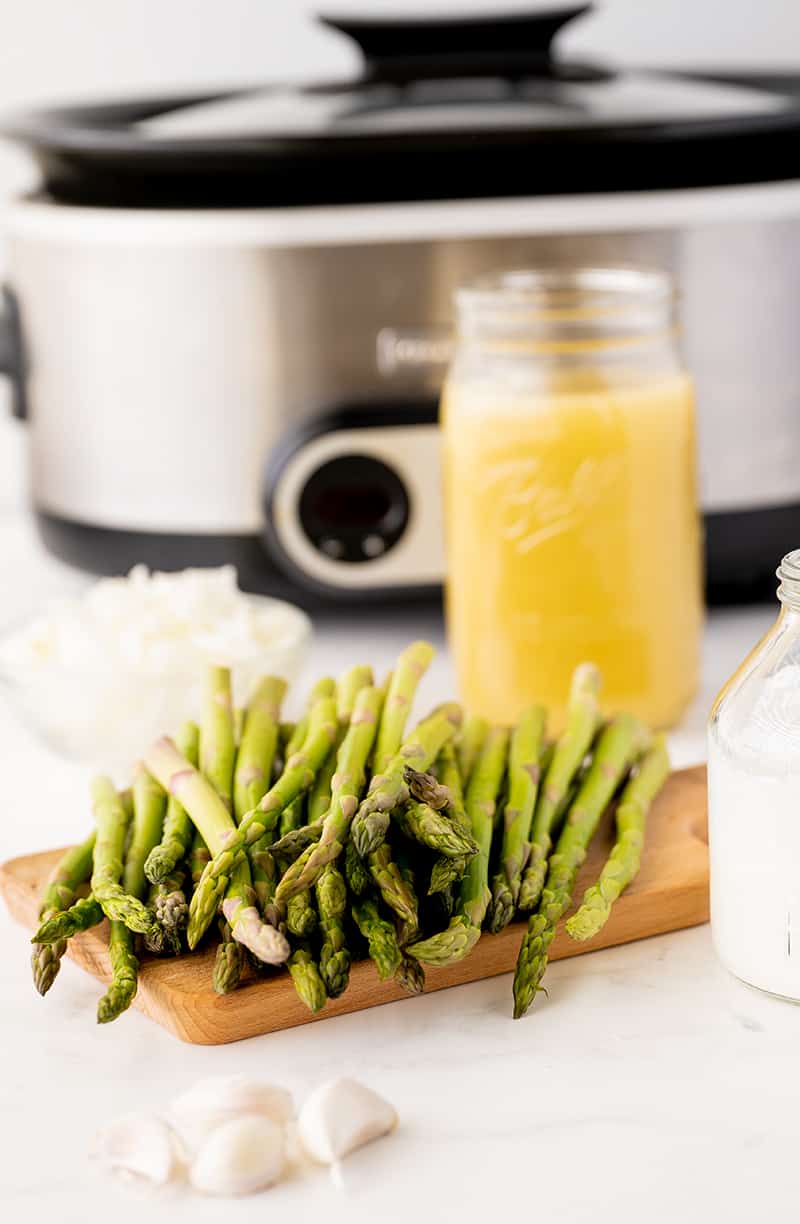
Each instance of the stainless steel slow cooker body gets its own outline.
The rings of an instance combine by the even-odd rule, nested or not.
[[[444,574],[438,495],[435,402],[448,351],[451,295],[456,285],[487,270],[566,259],[586,263],[633,262],[668,267],[679,285],[684,348],[698,391],[703,503],[712,537],[722,516],[744,515],[751,531],[781,532],[800,512],[800,182],[753,187],[571,198],[208,213],[82,209],[32,201],[14,207],[9,226],[9,277],[25,327],[32,498],[47,538],[85,563],[121,566],[142,553],[167,562],[185,556],[260,554],[269,505],[269,539],[261,585],[275,585],[276,569],[302,584],[341,595],[436,585]],[[304,480],[339,453],[372,455],[398,471],[411,507],[402,540],[356,565],[335,556],[336,522],[321,543],[308,538],[298,515]],[[721,564],[717,582],[735,580]]]
[[[795,544],[800,524],[800,241],[800,87],[796,81],[725,82],[655,73],[621,77],[592,65],[564,65],[550,55],[550,42],[571,11],[465,22],[346,23],[365,53],[365,74],[359,82],[318,86],[285,95],[269,91],[62,109],[15,120],[7,129],[30,148],[42,169],[43,191],[10,212],[5,344],[0,340],[0,365],[15,377],[17,409],[29,419],[32,499],[45,540],[58,554],[94,570],[118,572],[138,560],[167,567],[234,560],[249,587],[350,600],[435,590],[444,570],[439,500],[436,401],[449,350],[452,290],[474,276],[503,268],[552,262],[637,263],[666,267],[679,285],[684,352],[698,388],[702,488],[711,596],[751,596],[772,586],[772,558]]]

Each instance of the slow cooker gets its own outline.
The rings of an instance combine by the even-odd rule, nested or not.
[[[41,187],[10,207],[0,366],[14,383],[14,411],[28,423],[32,503],[45,544],[62,557],[97,572],[122,572],[138,560],[162,568],[235,561],[244,584],[306,601],[386,599],[437,590],[444,572],[438,469],[437,396],[450,351],[452,290],[476,275],[504,268],[558,262],[647,264],[666,268],[680,287],[684,353],[697,384],[709,595],[713,599],[750,598],[773,588],[772,561],[797,543],[800,521],[800,76],[618,71],[607,65],[565,62],[553,52],[558,30],[587,6],[525,16],[424,20],[325,19],[330,29],[359,43],[365,64],[358,80],[55,108],[10,118],[4,135],[26,146],[40,168]]]

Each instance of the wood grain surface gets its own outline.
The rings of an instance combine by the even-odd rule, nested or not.
[[[249,979],[229,996],[215,996],[210,984],[215,951],[212,947],[189,956],[167,959],[143,957],[135,1006],[184,1041],[202,1044],[222,1044],[410,997],[393,982],[380,983],[371,962],[354,964],[349,989],[314,1018],[299,1000],[286,971]],[[582,945],[571,941],[562,927],[551,948],[551,959],[563,958],[702,923],[708,920],[708,863],[705,768],[701,766],[673,773],[651,811],[642,869],[628,891],[619,899],[606,926],[596,938]],[[433,991],[512,971],[525,925],[516,921],[498,935],[485,934],[467,959],[450,967],[426,970],[426,991]],[[47,876],[62,851],[54,850],[11,860],[0,867],[0,890],[13,917],[33,931],[37,925],[38,899]],[[104,925],[70,940],[69,956],[101,981],[108,981],[107,930]],[[610,819],[598,834],[579,878],[575,902],[597,875],[613,839]]]

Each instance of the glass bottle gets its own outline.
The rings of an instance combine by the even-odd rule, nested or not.
[[[800,997],[800,549],[785,555],[777,572],[781,607],[777,620],[721,691],[711,712],[708,735],[708,789],[712,935],[719,958],[732,973],[749,984],[797,1002]]]
[[[527,703],[540,701],[561,712],[574,666],[587,658],[599,664],[604,674],[604,700],[609,708],[625,707],[658,727],[674,724],[696,690],[702,613],[700,532],[696,490],[694,408],[691,381],[679,362],[674,337],[674,296],[669,278],[661,272],[632,268],[576,268],[513,272],[481,281],[457,292],[458,341],[442,399],[449,634],[465,706],[495,721],[510,723]]]

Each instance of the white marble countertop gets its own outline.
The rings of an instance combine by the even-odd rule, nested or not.
[[[738,985],[715,963],[707,927],[556,963],[548,973],[549,992],[520,1024],[509,1020],[510,978],[504,977],[226,1047],[185,1047],[134,1010],[106,1029],[93,1024],[98,985],[66,961],[50,997],[41,1001],[29,982],[27,934],[0,909],[4,996],[0,1014],[0,1204],[4,1218],[138,1221],[145,1210],[149,1221],[240,1219],[305,1219],[324,1210],[328,1224],[377,1219],[386,1224],[414,1217],[477,1221],[504,1213],[579,1224],[723,1220],[730,1224],[790,1209],[795,1197],[793,1153],[797,1139],[798,1010]],[[89,1136],[100,1123],[130,1109],[159,1107],[201,1075],[246,1069],[275,1079],[301,1096],[322,1077],[341,1072],[359,1075],[396,1104],[403,1124],[395,1138],[366,1148],[345,1165],[345,1191],[335,1189],[324,1172],[282,1185],[264,1197],[219,1203],[183,1192],[157,1197],[104,1178],[85,1159]],[[86,828],[86,771],[42,749],[0,701],[2,764],[0,858],[65,842]],[[26,616],[45,598],[80,580],[42,555],[22,508],[21,440],[5,426],[0,429],[0,559],[3,574],[0,627]],[[704,755],[704,718],[714,693],[773,617],[772,607],[713,615],[707,629],[702,694],[672,742],[676,764],[691,763]],[[385,664],[411,635],[442,636],[433,612],[353,620],[345,616],[318,618],[312,666],[317,673],[368,657]],[[448,658],[442,653],[427,684],[430,700],[452,691]]]

